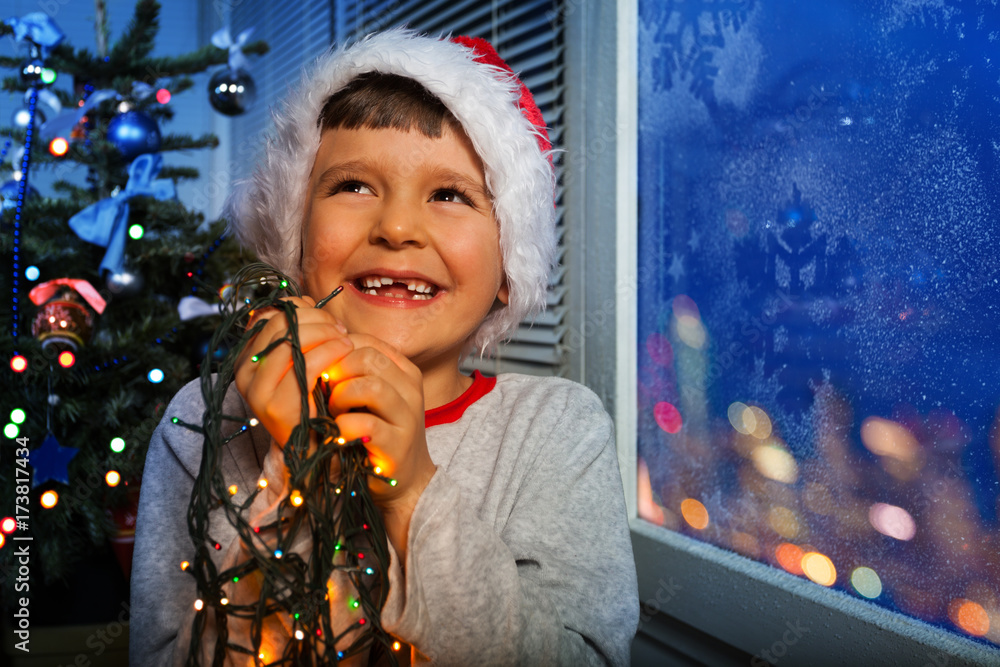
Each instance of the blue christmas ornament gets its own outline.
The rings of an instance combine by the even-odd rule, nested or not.
[[[108,126],[107,138],[119,149],[125,159],[130,161],[142,154],[158,152],[161,146],[161,137],[159,129],[155,121],[145,114],[137,111],[130,111],[119,115],[112,119]]]
[[[60,445],[53,434],[49,433],[44,439],[41,447],[29,452],[29,461],[35,471],[32,480],[32,486],[35,487],[50,480],[54,480],[65,484],[69,484],[68,471],[68,465],[71,459],[78,453],[78,449],[65,447]]]

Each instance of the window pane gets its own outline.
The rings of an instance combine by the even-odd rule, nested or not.
[[[1000,643],[1000,536],[997,513],[1000,450],[1000,341],[998,231],[1000,167],[1000,15],[992,2],[675,1],[639,0],[639,461],[640,517],[983,641]]]

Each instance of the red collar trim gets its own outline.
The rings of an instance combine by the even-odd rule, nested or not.
[[[445,405],[425,411],[425,428],[458,421],[463,415],[466,409],[491,391],[496,383],[496,377],[485,377],[476,369],[473,373],[473,383],[460,397]]]

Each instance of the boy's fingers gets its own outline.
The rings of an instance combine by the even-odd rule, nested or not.
[[[411,407],[405,396],[398,389],[398,385],[376,376],[364,375],[347,379],[334,385],[329,404],[332,414],[344,414],[353,409],[363,408],[388,423],[401,426],[400,420],[406,416]],[[419,405],[413,411],[423,407]]]

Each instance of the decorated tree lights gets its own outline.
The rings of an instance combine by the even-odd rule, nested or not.
[[[23,96],[24,106],[15,110],[12,127],[2,131],[0,207],[4,229],[0,245],[8,270],[0,274],[0,296],[8,305],[0,309],[0,370],[7,390],[0,392],[0,421],[5,425],[0,457],[9,462],[13,438],[23,438],[30,450],[32,519],[26,529],[38,545],[31,583],[33,594],[79,574],[78,566],[105,557],[109,539],[125,570],[129,561],[137,492],[148,440],[170,397],[196,373],[191,353],[217,317],[185,322],[178,317],[178,300],[196,293],[211,298],[217,289],[241,262],[234,247],[220,250],[222,222],[203,228],[201,215],[183,208],[174,195],[174,180],[198,177],[192,168],[164,166],[158,151],[213,147],[217,138],[163,134],[158,127],[171,113],[162,105],[193,84],[187,76],[228,60],[227,55],[210,46],[182,57],[152,57],[160,4],[152,0],[137,0],[133,18],[117,44],[91,51],[69,47],[51,17],[39,12],[0,23],[0,36],[10,35],[26,49],[21,58],[0,57],[0,65],[17,73],[2,82],[5,89]],[[79,163],[88,169],[85,185],[58,181],[52,187],[57,197],[40,196],[29,184],[32,168],[59,161]],[[0,489],[9,498],[16,481],[10,466],[0,468]],[[68,89],[47,89],[58,72],[72,82]],[[10,569],[13,549],[0,547],[0,569]],[[247,53],[266,53],[266,43],[244,44]],[[2,584],[7,602],[15,596],[12,578]],[[111,126],[127,132],[108,133]]]

